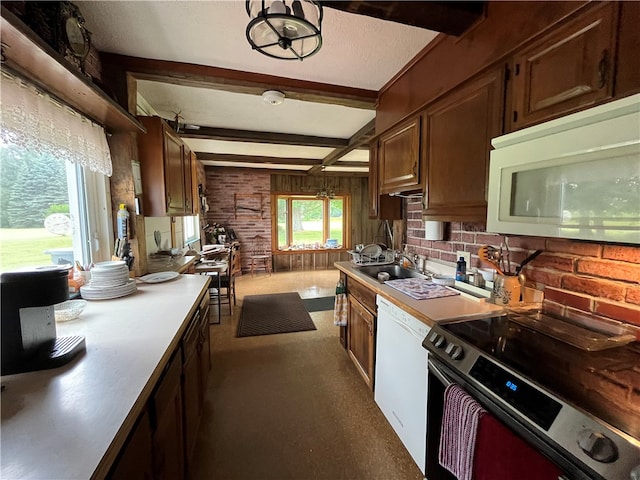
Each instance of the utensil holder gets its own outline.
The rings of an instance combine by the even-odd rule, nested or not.
[[[505,275],[499,274],[495,276],[492,297],[497,305],[510,306],[517,305],[520,301],[522,287],[517,275]]]

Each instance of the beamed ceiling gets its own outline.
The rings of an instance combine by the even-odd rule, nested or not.
[[[179,134],[205,165],[263,169],[294,174],[319,174],[325,166],[328,173],[368,175],[368,143],[374,134],[375,110],[378,92],[439,33],[458,36],[482,16],[485,2],[319,2],[324,6],[323,45],[317,54],[301,62],[272,59],[252,50],[244,36],[248,20],[244,1],[229,1],[129,2],[87,1],[76,2],[85,18],[95,46],[102,53],[103,75],[106,79],[118,77],[118,72],[127,72],[128,89],[137,91],[136,104],[141,114],[155,114],[172,121],[178,116]],[[286,100],[280,105],[269,105],[261,99],[262,92],[273,89],[283,92]]]

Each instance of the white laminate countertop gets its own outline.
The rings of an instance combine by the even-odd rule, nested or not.
[[[435,322],[457,319],[480,317],[504,311],[503,307],[487,302],[482,302],[471,299],[464,295],[460,295],[424,300],[416,300],[405,294],[376,280],[361,272],[359,268],[348,261],[344,261],[333,264],[340,270],[364,284],[396,305],[430,326]]]
[[[166,363],[178,345],[190,318],[197,308],[197,300],[206,289],[209,277],[201,275],[182,275],[170,281],[154,284],[138,283],[136,292],[129,296],[112,300],[90,301],[78,320],[57,324],[57,336],[82,335],[86,340],[86,351],[64,366],[55,369],[5,376],[1,377],[1,472],[1,479],[88,479],[95,473],[98,478],[105,475],[143,408]]]

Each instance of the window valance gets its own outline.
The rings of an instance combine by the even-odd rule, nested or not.
[[[112,165],[110,153],[104,129],[29,83],[3,71],[0,80],[0,138],[3,142],[14,144],[78,164],[108,176],[112,175]]]

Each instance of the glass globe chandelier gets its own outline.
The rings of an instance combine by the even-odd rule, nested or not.
[[[322,45],[321,27],[322,17],[322,7],[318,2],[311,0],[295,0],[287,2],[286,0],[246,0],[246,10],[251,19],[246,30],[247,39],[254,50],[273,58],[289,60],[301,60],[318,52]]]

